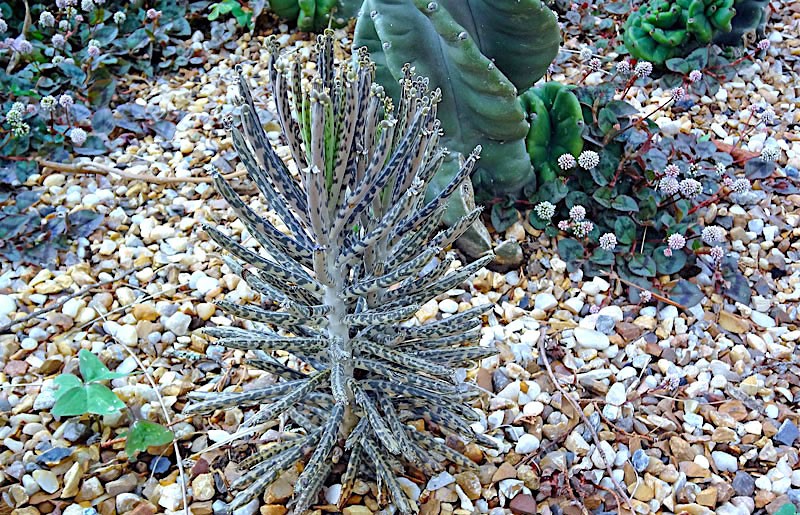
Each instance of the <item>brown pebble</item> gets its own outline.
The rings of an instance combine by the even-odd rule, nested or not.
[[[516,478],[517,474],[515,467],[509,464],[504,462],[497,470],[492,477],[492,483],[496,483],[505,479],[509,479]]]
[[[535,515],[537,506],[535,499],[529,494],[519,494],[512,499],[509,506],[513,514],[529,515]]]

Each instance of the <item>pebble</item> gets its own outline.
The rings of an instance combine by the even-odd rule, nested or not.
[[[736,472],[738,469],[738,461],[735,457],[728,453],[720,451],[712,451],[712,458],[718,470],[722,472]]]
[[[598,350],[604,350],[610,348],[610,341],[608,336],[598,331],[581,327],[578,327],[573,330],[573,334],[578,345],[584,348]]]
[[[640,473],[644,472],[647,468],[650,462],[650,458],[643,449],[638,449],[634,451],[631,457],[633,466],[636,471]]]
[[[612,405],[616,406],[620,406],[627,401],[627,392],[625,386],[621,383],[613,383],[606,394],[606,401]]]
[[[0,295],[0,317],[8,317],[11,313],[16,312],[17,308],[16,301],[12,296],[8,295]]]
[[[742,496],[751,497],[755,491],[755,480],[748,472],[742,471],[737,471],[731,484],[733,489],[737,495]]]
[[[116,331],[115,336],[118,341],[123,344],[127,346],[133,347],[137,345],[138,341],[138,335],[135,326],[131,325],[121,325]]]
[[[41,470],[34,470],[32,474],[34,479],[41,489],[48,493],[55,493],[60,488],[58,478],[52,471],[39,469]]]
[[[455,482],[455,478],[450,474],[448,472],[444,471],[430,478],[425,488],[430,491],[434,491],[438,490]]]
[[[182,490],[179,484],[173,483],[166,486],[161,489],[161,494],[158,501],[159,505],[171,511],[175,511],[182,505]]]
[[[83,475],[83,470],[79,462],[75,462],[66,473],[64,477],[64,487],[62,491],[61,498],[68,498],[76,496],[79,491],[79,485]]]
[[[792,446],[800,434],[796,425],[792,421],[787,418],[781,425],[777,432],[773,437],[774,441],[783,445]]]
[[[179,311],[168,317],[164,324],[166,329],[177,336],[183,336],[188,334],[188,329],[191,322],[191,317]]]
[[[558,306],[558,301],[552,294],[548,293],[540,293],[535,296],[534,302],[534,309],[538,309],[544,311],[548,311],[553,309]]]
[[[213,476],[212,474],[200,474],[193,479],[191,484],[192,488],[192,495],[195,500],[200,501],[206,501],[213,498],[215,491]]]
[[[518,440],[515,447],[515,452],[519,454],[527,454],[531,453],[535,451],[539,448],[540,444],[540,440],[535,436],[531,434],[523,434]]]
[[[439,310],[444,313],[453,314],[458,312],[458,303],[451,299],[445,299],[439,302]]]

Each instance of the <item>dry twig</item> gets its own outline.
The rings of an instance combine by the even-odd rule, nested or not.
[[[10,322],[0,327],[0,334],[4,334],[18,324],[23,324],[31,320],[58,309],[71,299],[81,296],[92,290],[118,281],[137,271],[141,270],[143,267],[140,266],[124,272],[121,276],[89,285],[71,294],[61,298],[59,300],[48,306],[32,313],[24,317]]]
[[[130,180],[140,180],[145,182],[157,184],[204,183],[212,183],[211,177],[188,177],[184,178],[176,177],[160,177],[150,174],[138,174],[96,163],[63,163],[37,158],[36,161],[39,165],[56,171],[69,173],[86,174],[107,175],[111,174]],[[223,177],[228,180],[240,177],[246,175],[245,170],[224,175]]]
[[[597,450],[602,453],[607,475],[626,502],[632,514],[634,512],[633,505],[626,491],[613,476],[611,466],[607,457],[601,448],[599,436],[579,405],[565,389],[561,386],[554,373],[547,357],[546,350],[544,345],[545,337],[545,331],[542,329],[538,343],[539,356],[545,366],[549,378],[562,397],[568,400],[577,414],[581,417],[582,421],[589,431]]]

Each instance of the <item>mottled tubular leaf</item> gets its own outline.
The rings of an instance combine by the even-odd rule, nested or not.
[[[330,370],[324,370],[317,373],[306,380],[298,387],[286,395],[280,400],[262,408],[259,412],[248,421],[243,424],[246,426],[252,426],[262,422],[272,420],[299,402],[309,393],[319,387],[322,382],[330,376]]]
[[[189,406],[185,409],[185,413],[190,414],[209,412],[232,405],[238,405],[247,406],[257,404],[264,400],[284,394],[303,384],[305,380],[280,383],[243,392],[214,394],[209,400],[205,400]],[[195,395],[190,395],[191,399]]]
[[[372,461],[380,480],[387,488],[398,510],[404,514],[413,514],[415,511],[410,504],[402,489],[397,481],[393,472],[382,455],[378,450],[376,446],[371,439],[365,439],[362,444],[366,453]]]
[[[367,326],[381,324],[386,324],[398,322],[406,320],[412,316],[418,311],[419,305],[412,305],[384,311],[383,310],[369,311],[345,316],[344,321],[353,326]]]
[[[225,311],[238,317],[257,322],[286,326],[305,325],[303,324],[315,325],[324,323],[325,318],[308,319],[295,314],[275,311],[268,311],[249,306],[242,306],[223,300],[215,302],[219,307]]]
[[[305,489],[309,488],[319,476],[325,477],[328,474],[319,474],[328,462],[328,458],[338,438],[339,429],[345,410],[345,403],[337,403],[331,412],[329,417],[322,429],[321,437],[317,446],[311,456],[303,472],[299,477],[294,488],[295,495],[299,494]]]
[[[399,444],[379,412],[372,400],[363,389],[354,382],[351,387],[354,393],[357,404],[364,410],[366,417],[373,432],[382,445],[393,454],[399,454],[401,451]]]

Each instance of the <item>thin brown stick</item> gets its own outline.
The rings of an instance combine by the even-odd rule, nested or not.
[[[603,453],[603,459],[608,476],[611,480],[625,501],[632,513],[634,513],[633,505],[626,491],[613,476],[611,466],[608,459],[603,452],[600,444],[600,440],[597,433],[579,405],[560,384],[553,371],[546,353],[544,342],[545,340],[545,331],[541,329],[538,345],[539,355],[546,369],[549,378],[553,385],[570,404],[580,417],[592,436],[593,441],[598,451]]]
[[[116,168],[95,163],[74,163],[74,164],[51,161],[41,158],[35,158],[36,162],[42,166],[56,171],[69,173],[107,175],[112,174],[130,180],[140,180],[145,182],[157,184],[202,183],[212,183],[212,177],[188,177],[184,178],[176,177],[160,177],[150,174],[137,174]],[[224,175],[222,176],[227,180],[237,178],[246,175],[245,170]]]
[[[677,302],[673,301],[668,298],[651,291],[625,279],[621,277],[614,272],[609,272],[609,276],[611,279],[615,279],[631,287],[633,287],[643,291],[649,291],[651,295],[655,299],[683,310],[687,310],[689,308]]]
[[[71,294],[61,298],[51,305],[34,312],[22,318],[10,322],[0,327],[0,334],[4,334],[13,327],[19,324],[23,324],[31,320],[58,309],[71,299],[82,296],[91,290],[107,285],[120,280],[137,271],[141,270],[144,267],[140,266],[127,271],[120,276],[115,278],[89,285]]]
[[[141,369],[156,394],[165,421],[168,427],[172,425],[170,416],[160,392],[152,376],[139,358],[127,345],[117,342],[136,362]],[[173,439],[173,446],[176,457],[176,462],[181,480],[181,489],[183,506],[185,515],[190,515],[187,493],[187,481],[183,465],[183,460],[178,443],[177,439]]]

